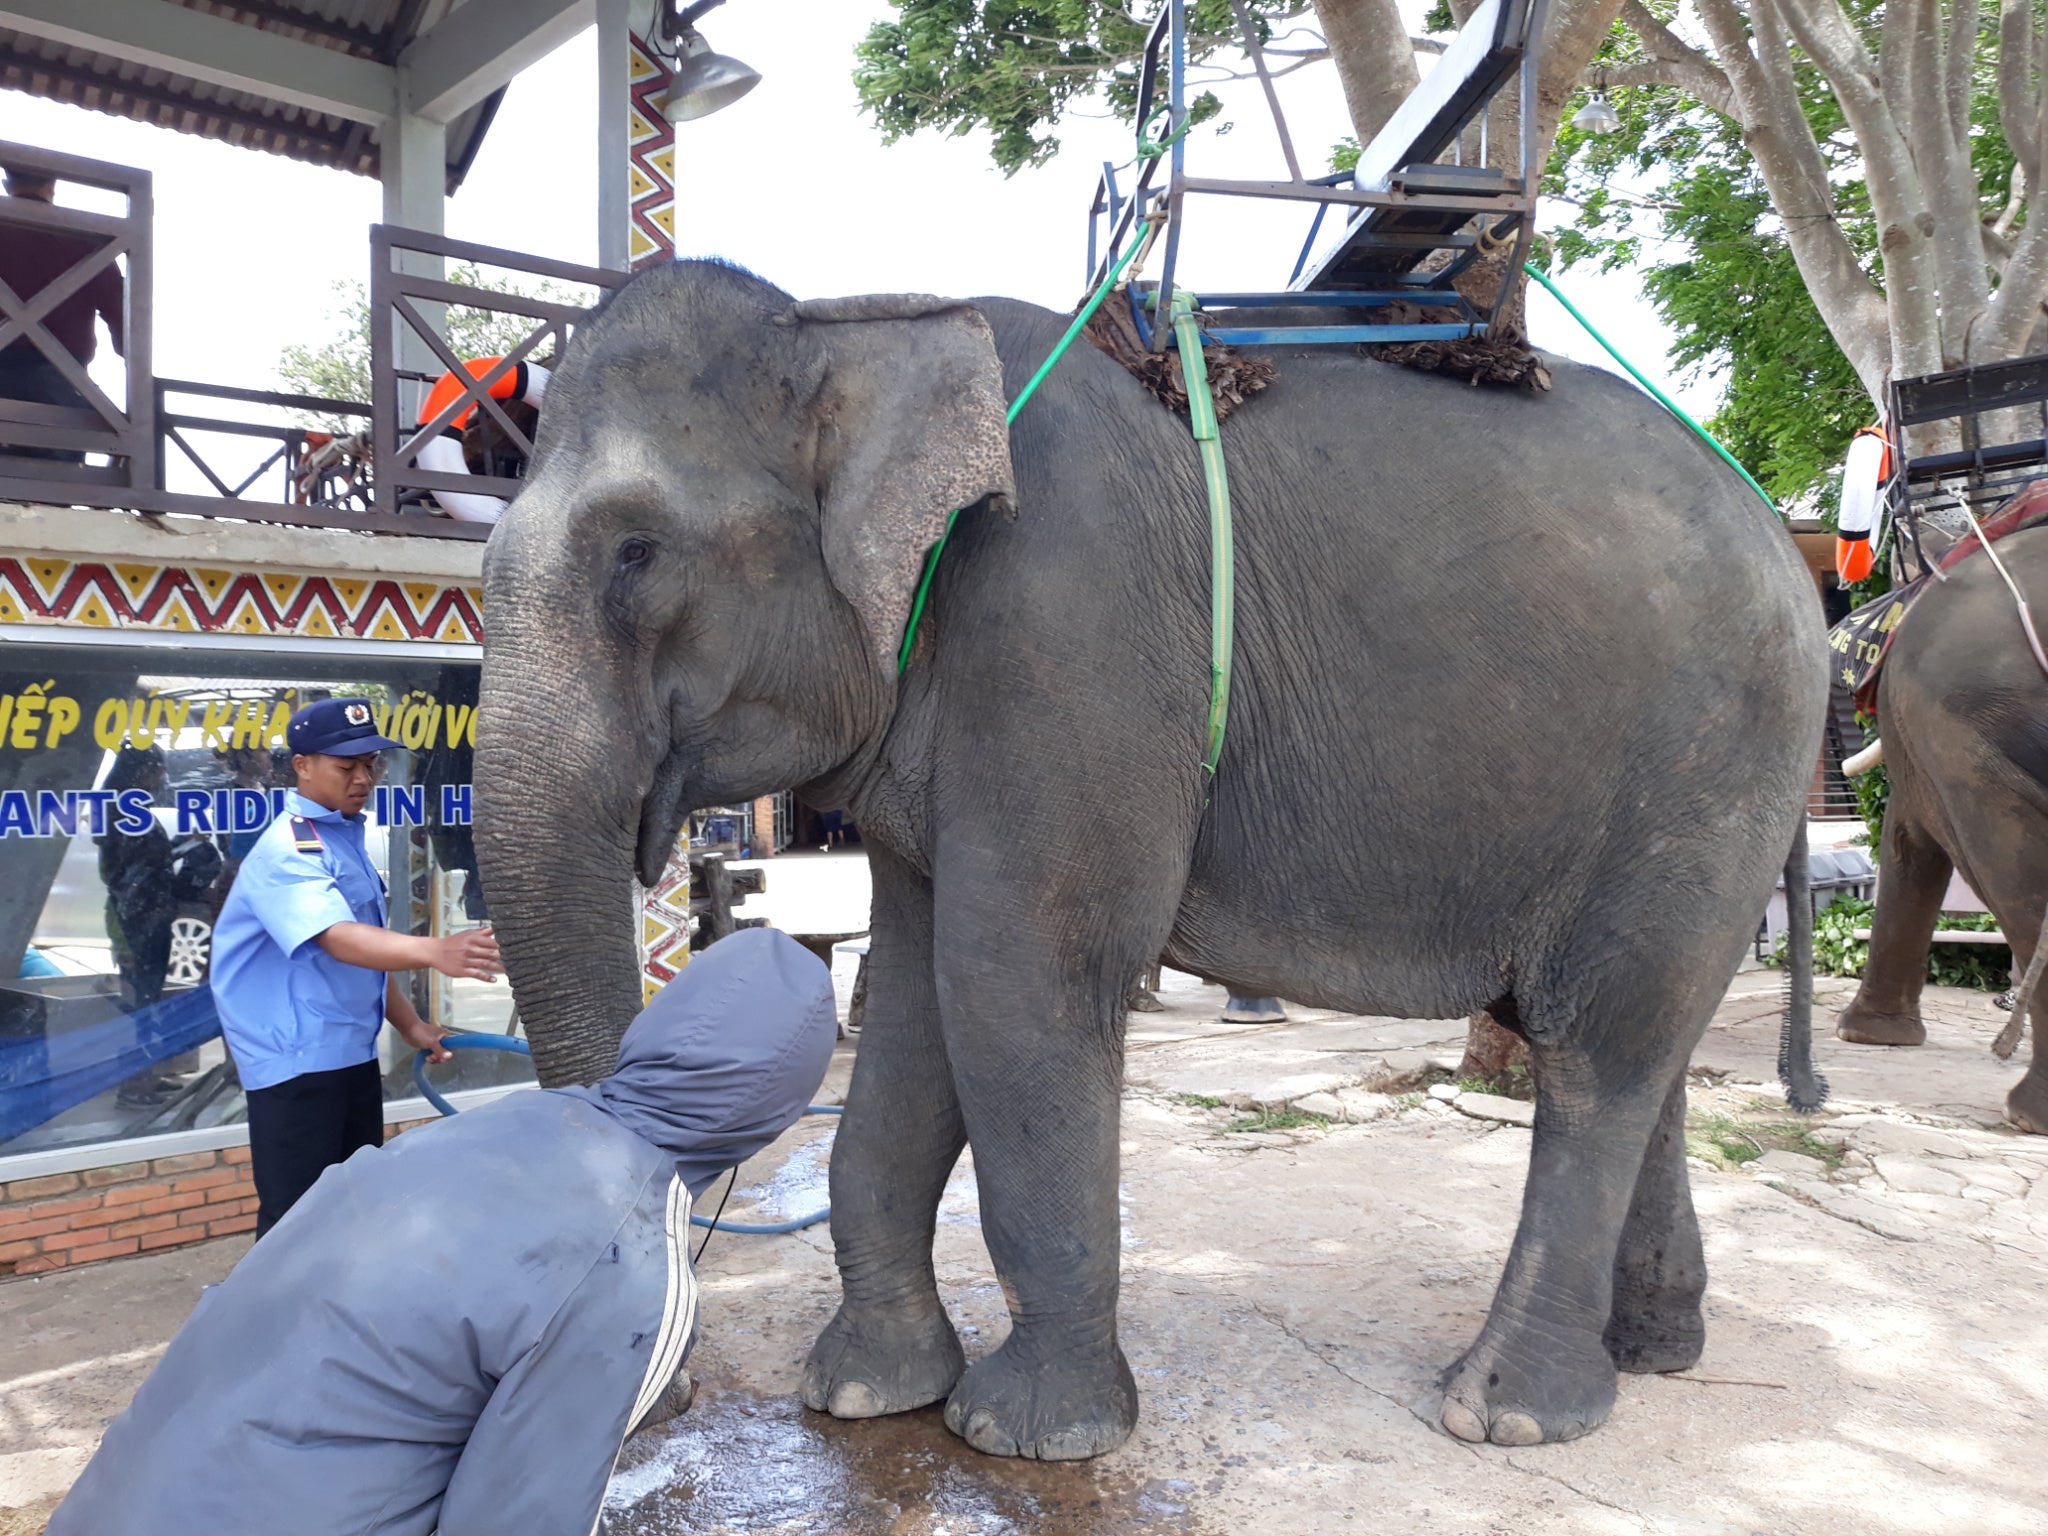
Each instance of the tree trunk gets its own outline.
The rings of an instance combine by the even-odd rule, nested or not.
[[[1459,1080],[1495,1081],[1505,1076],[1512,1066],[1528,1064],[1529,1052],[1526,1042],[1494,1021],[1488,1012],[1481,1010],[1471,1016],[1465,1053],[1458,1072]]]
[[[1367,143],[1417,83],[1419,76],[1407,28],[1393,0],[1315,0],[1315,8],[1335,65],[1358,143]]]

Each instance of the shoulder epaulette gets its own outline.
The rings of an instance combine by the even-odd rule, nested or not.
[[[290,821],[296,851],[302,853],[316,853],[322,851],[324,845],[315,825],[309,818],[293,816]]]

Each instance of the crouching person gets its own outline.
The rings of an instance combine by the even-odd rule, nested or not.
[[[624,1036],[615,1073],[590,1087],[513,1094],[334,1165],[218,1287],[210,1288],[52,1519],[48,1536],[428,1536],[587,1536],[597,1526],[604,1489],[625,1436],[653,1413],[693,1344],[698,1300],[687,1248],[691,1200],[719,1175],[769,1144],[798,1118],[824,1076],[836,1033],[829,972],[786,934],[747,929],[707,949],[639,1015]]]

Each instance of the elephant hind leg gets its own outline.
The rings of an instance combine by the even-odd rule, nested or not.
[[[2030,1002],[2026,1004],[2033,1040],[2031,1064],[2025,1076],[2009,1091],[2005,1111],[2006,1118],[2021,1131],[2048,1136],[2048,1051],[2041,1046],[2044,1023],[2048,1023],[2048,973],[2037,978]],[[2013,947],[2015,982],[2030,968],[2042,942],[2048,942],[2048,913],[2044,916],[2031,944],[2018,933],[2006,929]]]
[[[1446,1376],[1441,1422],[1457,1438],[1515,1446],[1576,1438],[1603,1423],[1615,1403],[1618,1364],[1630,1370],[1670,1370],[1692,1363],[1703,1336],[1698,1314],[1705,1270],[1683,1168],[1684,1067],[1736,962],[1734,945],[1694,933],[1643,935],[1626,956],[1565,957],[1549,969],[1554,976],[1598,977],[1587,995],[1557,1001],[1523,997],[1538,1107],[1521,1223],[1481,1336]]]
[[[1701,1307],[1707,1277],[1703,1247],[1685,1165],[1686,1084],[1682,1072],[1671,1086],[1647,1149],[1614,1264],[1611,1312],[1603,1340],[1617,1367],[1636,1374],[1686,1370],[1698,1361],[1704,1345],[1704,1322]]]
[[[1924,1043],[1926,1033],[1920,1012],[1920,999],[1926,976],[1928,950],[1953,867],[1950,855],[1910,808],[1910,792],[1901,795],[1896,779],[1894,797],[1885,821],[1880,859],[1882,875],[1865,973],[1854,996],[1836,1020],[1836,1035],[1848,1043],[1887,1046],[1916,1046]]]

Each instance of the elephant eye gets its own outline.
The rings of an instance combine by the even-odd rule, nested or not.
[[[626,568],[638,568],[648,563],[653,555],[653,547],[649,541],[638,537],[626,539],[619,547],[617,558],[620,566]]]

